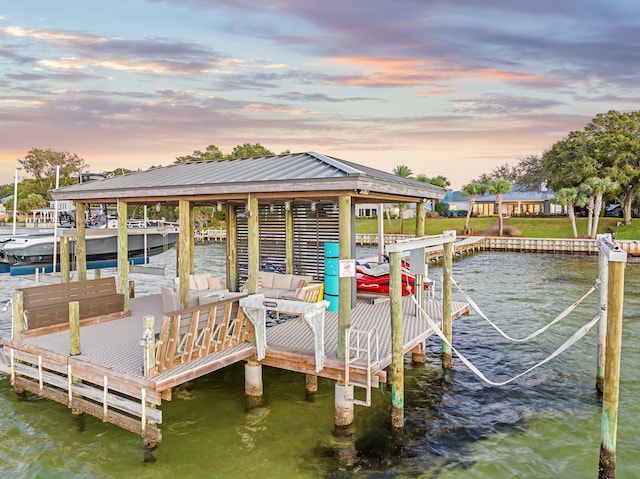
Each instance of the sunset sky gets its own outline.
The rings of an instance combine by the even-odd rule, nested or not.
[[[214,143],[226,154],[237,144],[258,142],[276,153],[314,151],[388,171],[403,163],[417,174],[447,176],[455,189],[504,162],[514,163],[531,154],[538,155],[570,131],[582,129],[598,112],[637,110],[640,103],[640,2],[633,0],[460,0],[258,0],[114,0],[98,2],[67,0],[14,0],[0,3],[0,184],[12,183],[17,161],[33,148],[67,151],[85,159],[93,173],[123,167],[132,169],[171,164],[177,158]]]

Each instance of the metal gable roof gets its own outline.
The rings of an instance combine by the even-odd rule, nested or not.
[[[236,189],[241,185],[247,185],[246,191],[268,191],[280,182],[296,190],[304,188],[313,189],[313,185],[322,182],[325,188],[330,184],[335,190],[341,185],[361,181],[366,187],[384,186],[387,190],[390,184],[396,187],[414,191],[417,196],[440,198],[444,195],[444,190],[435,186],[411,180],[378,170],[313,152],[299,153],[259,157],[184,163],[126,174],[92,182],[73,185],[51,192],[56,199],[75,198],[89,198],[102,194],[116,195],[120,191],[171,190],[177,194],[182,189],[206,188],[208,193],[225,193],[231,185]]]

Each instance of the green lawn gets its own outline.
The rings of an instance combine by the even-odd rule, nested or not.
[[[567,217],[551,218],[521,217],[511,217],[504,220],[505,231],[511,229],[511,236],[516,236],[536,238],[571,238],[573,234],[570,221]],[[621,220],[617,218],[601,217],[599,220],[598,233],[615,232],[618,239],[640,239],[640,218],[634,219],[633,225],[625,226],[615,226]],[[430,235],[439,234],[448,229],[455,229],[460,235],[465,224],[465,218],[426,218],[425,223],[425,234]],[[497,222],[497,217],[470,218],[470,224],[474,234],[483,234]],[[356,232],[364,234],[375,234],[377,230],[377,219],[357,219],[356,224]],[[384,223],[385,233],[400,233],[400,221],[396,219],[391,221],[391,230],[387,219]],[[587,228],[587,218],[580,217],[576,222],[579,236],[585,236]],[[412,235],[415,231],[415,219],[408,219],[404,221],[403,232]]]

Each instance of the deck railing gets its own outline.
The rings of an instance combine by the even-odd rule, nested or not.
[[[156,350],[155,367],[149,372],[154,376],[177,365],[184,364],[194,360],[239,344],[250,339],[253,330],[251,324],[238,307],[237,299],[230,299],[173,312],[164,316]]]

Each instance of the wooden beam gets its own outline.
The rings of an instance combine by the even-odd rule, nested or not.
[[[344,358],[346,350],[346,329],[351,326],[352,291],[352,278],[348,277],[341,277],[339,280],[339,296],[338,319],[338,346],[337,353],[339,358]],[[344,195],[339,197],[339,259],[351,259],[352,254],[351,249],[352,242],[351,213],[351,200],[350,196]]]
[[[235,205],[229,204],[226,210],[226,256],[227,254],[226,269],[227,287],[231,292],[235,292],[239,290],[238,282],[237,263],[237,211]]]
[[[247,223],[248,221],[248,290],[249,294],[255,294],[258,290],[258,280],[260,259],[259,238],[259,226],[258,199],[254,197],[250,196],[247,202],[247,209],[246,213],[248,216]]]
[[[450,345],[452,338],[452,304],[451,300],[452,284],[453,248],[453,243],[448,242],[443,244],[443,271],[442,314],[442,331],[449,343],[442,341],[442,367],[446,369],[452,368],[452,353]]]
[[[402,429],[404,425],[404,359],[403,361],[404,350],[402,312],[402,284],[401,253],[394,252],[390,254],[390,263],[389,267],[390,275],[390,308],[391,320],[392,360],[391,368],[392,374],[391,421],[393,429]]]
[[[191,268],[193,252],[191,238],[194,234],[190,228],[191,222],[190,218],[191,212],[190,202],[187,200],[180,200],[179,205],[179,254],[178,263],[179,291],[179,299],[181,309],[189,307],[189,293]]]
[[[294,256],[293,247],[294,243],[293,238],[294,234],[293,225],[293,209],[290,204],[289,207],[285,207],[284,216],[285,214],[285,245],[286,267],[286,272],[289,274],[294,274]]]
[[[77,278],[79,282],[87,279],[86,241],[85,215],[86,213],[85,203],[81,202],[76,202],[75,206],[76,208],[76,225],[75,223],[77,237],[76,242],[76,247],[75,251],[76,255],[76,260]]]
[[[420,237],[424,236],[425,228],[425,202],[420,201],[416,203],[416,226],[415,233],[416,237]]]
[[[70,246],[68,237],[60,237],[60,271],[61,283],[68,283],[70,280]]]
[[[124,310],[128,311],[128,306],[128,248],[127,221],[127,202],[119,200],[117,204],[117,212],[118,216],[117,220],[118,228],[117,242],[118,246],[117,257],[118,283],[118,292],[124,295]]]

